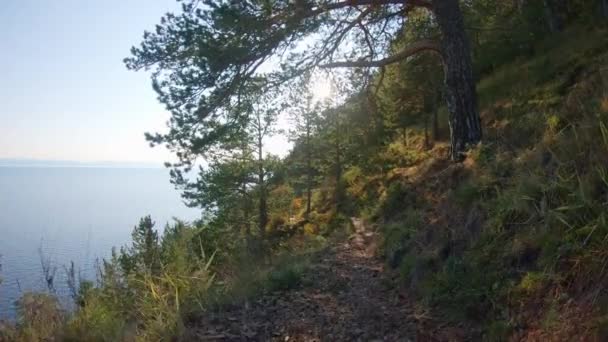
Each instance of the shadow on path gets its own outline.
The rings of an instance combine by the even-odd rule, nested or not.
[[[412,317],[412,306],[406,297],[396,289],[391,288],[384,279],[384,263],[374,257],[376,234],[366,229],[365,225],[360,219],[351,218],[356,231],[347,241],[330,247],[320,252],[316,260],[304,276],[307,287],[265,295],[245,305],[229,308],[224,311],[207,315],[193,328],[189,329],[189,340],[228,341],[416,341],[416,332],[415,321]]]

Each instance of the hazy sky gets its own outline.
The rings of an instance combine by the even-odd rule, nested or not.
[[[0,158],[23,158],[89,161],[166,161],[169,157],[168,152],[160,148],[150,149],[143,137],[143,132],[163,130],[169,115],[157,101],[148,73],[127,71],[121,60],[129,55],[130,46],[140,43],[144,29],[151,30],[165,12],[179,8],[175,0],[1,0],[0,12]],[[285,143],[278,140],[273,145],[279,146],[278,151],[285,150]]]

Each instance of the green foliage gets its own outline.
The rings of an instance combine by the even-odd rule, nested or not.
[[[547,277],[545,274],[538,272],[527,272],[519,284],[519,288],[523,291],[528,294],[536,294],[546,286],[547,282]]]
[[[127,274],[134,272],[157,274],[160,270],[160,249],[157,232],[153,229],[155,224],[149,215],[140,220],[139,225],[134,228],[132,234],[132,246],[129,251],[123,250],[121,256],[122,269]]]
[[[89,293],[86,299],[86,305],[82,306],[78,311],[67,323],[64,336],[66,341],[78,341],[84,339],[92,341],[115,341],[123,339],[128,335],[135,336],[135,327],[131,321],[130,325],[125,319],[124,313],[116,307],[105,300],[109,298],[101,293]]]
[[[325,240],[318,237],[314,237],[304,242],[306,247],[297,250],[285,251],[274,256],[272,264],[268,265],[253,262],[250,258],[241,260],[235,270],[235,274],[231,277],[225,279],[225,284],[220,288],[215,288],[216,291],[211,299],[213,304],[221,306],[225,304],[238,303],[254,298],[263,293],[279,291],[287,291],[308,284],[305,275],[309,268],[316,252],[325,247]]]
[[[363,176],[363,172],[360,167],[355,166],[350,168],[342,175],[343,179],[351,190],[358,183],[360,183],[361,179]]]
[[[466,181],[459,184],[454,190],[451,195],[451,200],[457,204],[463,207],[467,207],[476,201],[480,196],[480,190],[477,183],[470,181]]]
[[[582,39],[576,28],[549,43],[550,49],[524,62],[528,67],[524,78],[518,72],[523,64],[501,66],[480,82],[480,94],[491,125],[496,125],[485,143],[471,150],[463,167],[468,174],[447,192],[427,178],[422,178],[430,184],[413,183],[410,188],[415,189],[415,195],[446,199],[428,217],[439,220],[442,229],[450,229],[449,234],[414,233],[401,228],[394,218],[400,216],[400,212],[417,208],[416,201],[406,201],[398,188],[387,190],[386,203],[402,203],[389,211],[388,222],[383,224],[387,250],[401,250],[397,266],[406,284],[411,285],[422,301],[431,304],[456,321],[466,320],[479,322],[484,328],[484,340],[506,340],[512,332],[512,327],[528,323],[519,321],[527,307],[544,298],[549,288],[575,296],[581,293],[594,293],[605,284],[606,229],[605,198],[608,183],[604,120],[600,99],[605,95],[598,86],[604,82],[595,71],[607,63],[606,50],[596,32],[591,32]],[[475,217],[480,220],[477,235],[465,235],[468,240],[458,253],[438,257],[433,254],[438,248],[458,242],[461,227],[471,225]],[[558,306],[552,304],[544,308],[533,306],[543,312],[538,324],[548,332],[563,324],[558,313]],[[446,176],[436,182],[452,181]]]
[[[128,248],[121,248],[119,252],[114,249],[111,258],[102,262],[97,286],[86,280],[76,279],[74,268],[68,269],[74,300],[77,305],[74,312],[66,314],[61,308],[56,297],[47,294],[27,293],[17,303],[18,322],[13,332],[9,331],[14,340],[33,341],[49,340],[60,337],[65,341],[169,340],[181,335],[184,325],[183,318],[193,312],[200,312],[206,305],[210,290],[214,283],[214,273],[212,269],[215,253],[209,255],[202,248],[199,228],[180,222],[167,226],[161,238],[153,228],[154,224],[149,216],[141,219],[140,224],[134,228],[132,245]]]
[[[402,208],[415,208],[420,205],[420,198],[417,198],[416,194],[405,184],[399,182],[395,182],[390,185],[386,191],[386,192],[381,200],[378,210],[379,215],[383,217],[394,217],[407,216],[407,214]]]
[[[390,260],[394,260],[391,263],[399,264],[399,260],[393,259],[402,257],[408,246],[408,244],[422,226],[422,220],[420,215],[416,210],[408,209],[404,214],[399,216],[402,220],[389,222],[383,225],[382,227],[384,239],[383,247],[385,255]]]
[[[335,53],[348,55],[352,61],[367,59],[370,47],[374,56],[393,54],[393,41],[401,32],[403,27],[393,5],[388,3],[366,11],[358,21],[365,30],[354,30],[348,20],[354,20],[352,10],[355,5],[342,2],[329,8],[313,2],[260,1],[191,1],[184,1],[179,14],[169,13],[164,16],[154,32],[146,32],[140,46],[131,48],[132,57],[124,59],[127,68],[134,70],[153,68],[153,88],[159,95],[159,100],[173,113],[168,134],[147,135],[148,140],[155,144],[168,144],[180,161],[172,166],[175,179],[182,180],[181,173],[190,169],[193,161],[200,156],[208,157],[232,141],[249,125],[253,109],[265,101],[258,101],[270,90],[282,85],[291,86],[293,92],[300,92],[301,88],[293,86],[300,80],[308,80],[315,69],[332,62]],[[346,80],[344,90],[356,93],[349,87],[369,81],[372,72],[357,70]],[[284,55],[280,68],[264,73],[258,71],[265,60]],[[417,37],[426,32],[432,21],[428,15],[414,16],[419,28],[411,38]],[[299,49],[300,42],[311,36],[316,43],[305,49]],[[336,121],[333,132],[338,133],[344,128]],[[432,66],[437,70],[437,58]],[[374,45],[368,45],[371,36]],[[416,58],[423,64],[426,59]]]
[[[294,288],[300,285],[302,278],[302,274],[303,270],[300,265],[291,265],[287,266],[282,266],[270,272],[268,276],[268,288],[270,291],[283,290],[289,290]]]
[[[408,254],[400,260],[399,272],[402,280],[411,285],[411,280],[417,270],[416,269],[418,263],[419,265],[421,258],[416,256],[412,254]]]
[[[449,257],[440,271],[429,277],[421,289],[422,294],[429,299],[431,303],[438,304],[448,312],[453,319],[465,319],[480,320],[497,315],[501,309],[499,305],[502,295],[505,274],[503,274],[500,265],[489,265],[480,260],[472,259],[462,259]]]

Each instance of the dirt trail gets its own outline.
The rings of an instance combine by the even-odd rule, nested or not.
[[[416,328],[412,313],[412,306],[403,294],[387,285],[383,262],[374,257],[375,233],[366,230],[365,224],[360,220],[353,217],[352,222],[356,231],[347,241],[328,248],[319,254],[317,260],[304,275],[306,286],[283,292],[275,292],[261,297],[245,305],[229,308],[222,312],[206,315],[190,332],[190,340],[236,341],[416,341]]]

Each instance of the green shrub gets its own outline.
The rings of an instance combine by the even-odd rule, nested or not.
[[[401,278],[406,281],[409,282],[409,281],[416,266],[417,258],[416,256],[412,254],[408,254],[401,260],[399,270]]]
[[[408,252],[409,247],[414,247],[413,241],[415,235],[422,225],[422,219],[419,212],[408,208],[402,216],[401,214],[402,219],[398,221],[392,221],[382,225],[383,240],[382,249],[383,254],[391,267],[396,268],[400,265],[403,258]]]
[[[472,181],[465,181],[457,186],[452,192],[450,197],[453,202],[456,203],[462,207],[468,207],[477,200],[480,196],[481,192],[476,183]]]
[[[126,319],[124,313],[118,310],[112,303],[113,301],[108,301],[99,290],[94,292],[90,292],[86,299],[85,305],[78,309],[78,312],[69,320],[65,329],[65,333],[64,337],[66,341],[80,341],[84,340],[91,341],[105,341],[103,342],[119,341],[123,339],[122,337],[129,333]]]
[[[381,217],[394,219],[407,215],[405,208],[416,208],[421,206],[420,200],[417,196],[415,192],[410,189],[407,185],[400,182],[393,182],[388,188],[385,193],[378,208],[379,214]]]
[[[302,277],[302,269],[293,265],[292,267],[285,267],[274,270],[269,273],[268,278],[268,288],[270,291],[285,290],[289,290],[295,288],[300,285]]]
[[[82,302],[65,326],[65,339],[70,340],[112,341],[121,340],[169,340],[182,334],[184,325],[183,317],[194,311],[201,311],[206,303],[208,293],[214,281],[214,276],[211,267],[216,253],[208,255],[204,250],[198,234],[198,229],[179,222],[166,228],[162,238],[156,240],[156,232],[152,231],[152,223],[149,219],[141,221],[139,226],[134,229],[134,244],[129,248],[123,248],[118,252],[114,250],[110,259],[104,260],[101,267],[99,288],[92,288],[85,282],[80,283],[79,297],[82,297]]]
[[[538,272],[527,272],[522,279],[519,285],[519,289],[527,294],[532,294],[537,293],[544,288],[547,283],[547,277],[544,273]]]

